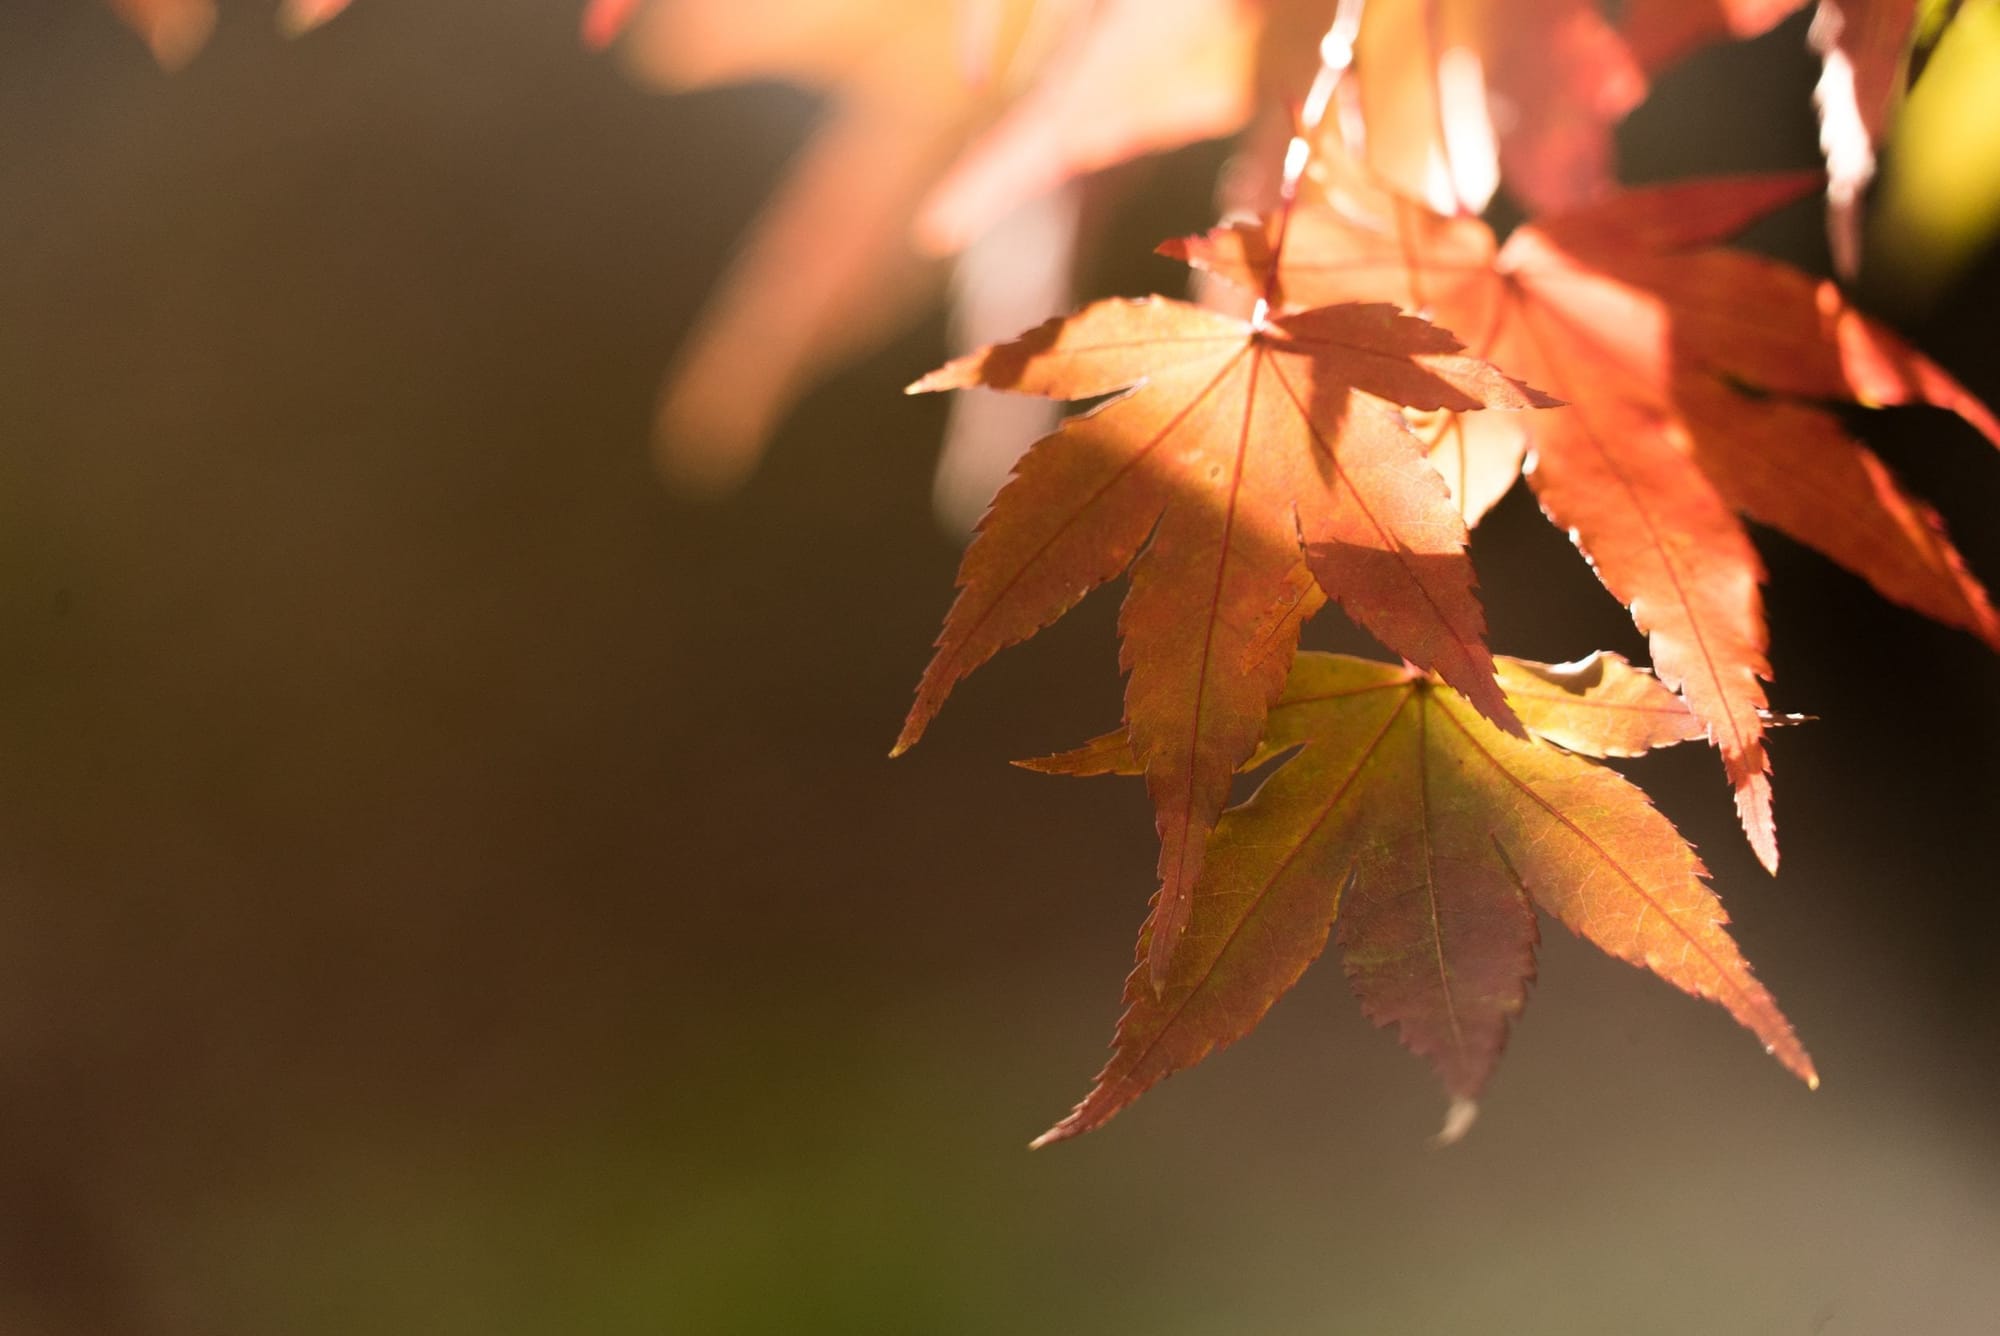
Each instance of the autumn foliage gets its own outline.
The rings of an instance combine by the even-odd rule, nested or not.
[[[1042,1140],[1059,1140],[1098,1126],[1154,1082],[1244,1034],[1322,951],[1333,925],[1347,975],[1365,1012],[1433,1064],[1451,1095],[1468,1101],[1483,1089],[1533,979],[1538,907],[1606,951],[1725,1006],[1795,1074],[1816,1085],[1811,1060],[1722,927],[1727,920],[1697,858],[1635,786],[1587,757],[1631,756],[1699,734],[1699,722],[1656,680],[1609,654],[1562,668],[1502,658],[1497,675],[1528,736],[1509,736],[1447,686],[1411,668],[1304,652],[1269,717],[1263,755],[1298,749],[1246,803],[1222,818],[1191,927],[1158,988],[1143,967],[1130,980],[1114,1058],[1087,1099]],[[1115,734],[1077,752],[1027,764],[1054,773],[1131,772],[1140,766],[1129,744]]]
[[[1634,784],[1598,762],[1690,740],[1713,746],[1755,855],[1776,871],[1764,574],[1746,523],[1768,524],[1858,574],[1885,597],[2000,647],[2000,618],[1931,510],[1843,426],[1835,406],[1935,405],[2000,445],[2000,422],[1937,365],[1851,304],[1837,283],[1728,244],[1768,212],[1825,188],[1836,265],[1856,264],[1859,203],[1909,67],[1915,0],[1819,0],[1812,25],[1828,171],[1618,185],[1612,133],[1661,71],[1703,44],[1765,32],[1802,0],[1630,0],[1613,14],[1586,0],[596,0],[582,16],[586,37],[668,88],[777,77],[822,93],[824,120],[663,396],[662,437],[675,471],[726,481],[749,466],[771,424],[814,377],[891,329],[934,291],[948,257],[1052,189],[1139,155],[1249,128],[1223,226],[1160,248],[1217,281],[1203,300],[1103,300],[953,360],[910,386],[1099,401],[1029,447],[979,525],[896,752],[915,744],[965,675],[1122,574],[1123,717],[1116,731],[1031,769],[1143,777],[1160,837],[1157,877],[1109,1066],[1044,1143],[1096,1128],[1153,1084],[1244,1035],[1332,942],[1363,1011],[1431,1065],[1461,1109],[1486,1086],[1535,973],[1539,910],[1603,949],[1727,1010],[1802,1081],[1818,1083],[1811,1059],[1736,947],[1701,861]],[[1492,653],[1467,534],[1519,477],[1647,638],[1650,670],[1607,653],[1555,667]],[[1298,651],[1300,626],[1329,602],[1398,657],[1390,664]],[[184,59],[206,4],[115,0],[166,59]],[[1530,217],[1504,239],[1480,215],[1502,190]],[[1239,771],[1277,762],[1251,799],[1228,805]],[[341,6],[293,4],[301,24]]]

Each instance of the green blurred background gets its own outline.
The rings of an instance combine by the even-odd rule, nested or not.
[[[1775,743],[1785,874],[1773,884],[1742,847],[1712,756],[1687,748],[1637,768],[1712,864],[1747,951],[1814,1049],[1826,1086],[1809,1096],[1721,1014],[1549,931],[1537,995],[1469,1140],[1429,1149],[1443,1103],[1424,1069],[1359,1017],[1334,969],[1312,974],[1258,1033],[1083,1142],[1031,1155],[1023,1145],[1082,1094],[1104,1051],[1152,868],[1150,817],[1136,785],[1048,781],[1003,764],[1086,737],[1117,717],[1111,593],[975,677],[911,758],[884,755],[946,604],[956,552],[929,516],[929,469],[945,406],[894,392],[942,354],[940,318],[811,397],[741,496],[696,507],[656,485],[644,445],[659,375],[812,110],[769,88],[660,99],[576,49],[573,5],[520,0],[369,1],[305,43],[276,41],[261,5],[237,5],[193,68],[165,79],[97,4],[6,0],[0,24],[0,1324],[7,1336],[649,1333],[1985,1333],[2000,1328],[2000,1009],[1994,990],[2000,669],[1975,643],[1880,604],[1856,581],[1768,535],[1778,706],[1823,717]],[[1624,133],[1630,177],[1812,161],[1811,68],[1798,24],[1677,73]],[[1517,491],[1476,540],[1497,648],[1548,659],[1643,646],[1564,543]],[[1944,415],[1915,411],[1866,421],[1871,440],[1951,519],[1976,566],[2000,578],[1992,450]],[[1216,149],[1135,177],[1086,288],[1135,292],[1179,283],[1151,241],[1206,222]],[[1918,312],[1881,284],[1862,290],[1989,398],[2000,398],[1991,260]],[[1758,230],[1756,244],[1823,266],[1817,212],[1804,205]]]

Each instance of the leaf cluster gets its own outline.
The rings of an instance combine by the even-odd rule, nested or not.
[[[1245,1034],[1332,940],[1363,1011],[1433,1066],[1466,1124],[1534,978],[1539,912],[1737,1018],[1790,1072],[1816,1085],[1813,1062],[1736,948],[1700,860],[1636,787],[1598,763],[1693,739],[1714,746],[1754,853],[1776,872],[1763,572],[1747,524],[1769,525],[1861,576],[1885,597],[2000,647],[2000,617],[1931,509],[1843,426],[1837,407],[1931,404],[2000,445],[2000,422],[1944,370],[1852,304],[1837,282],[1726,245],[1758,217],[1825,187],[1835,268],[1851,276],[1876,148],[1928,46],[1958,6],[1906,0],[1815,0],[1812,25],[1826,170],[1619,187],[1612,134],[1663,71],[1701,45],[1763,33],[1807,0],[1626,0],[1614,18],[1593,0],[587,0],[583,36],[669,89],[778,78],[820,95],[822,121],[777,202],[755,232],[662,400],[662,463],[682,482],[725,486],[751,466],[771,425],[805,385],[916,310],[957,252],[970,331],[994,323],[1010,292],[1061,288],[1075,234],[1074,184],[1144,154],[1242,130],[1245,148],[1223,191],[1228,223],[1160,247],[1212,280],[1200,300],[1103,300],[952,360],[910,390],[997,390],[1059,403],[1102,399],[1027,447],[966,549],[954,600],[895,750],[915,744],[963,677],[1121,575],[1124,714],[1116,731],[1032,769],[1142,777],[1155,812],[1160,858],[1110,1065],[1045,1142],[1095,1128],[1157,1081]],[[1521,478],[1647,639],[1650,669],[1608,653],[1556,667],[1493,654],[1468,547],[1470,529]],[[214,0],[109,0],[168,66],[191,59],[214,25]],[[1397,656],[1390,664],[1298,651],[1301,626],[1330,602]],[[281,21],[300,32],[345,10],[348,0],[283,0]],[[1529,219],[1503,240],[1481,216],[1503,188]],[[1228,805],[1237,773],[1277,760],[1251,799]],[[994,236],[1009,263],[973,282]],[[1024,218],[1047,235],[1014,245]]]
[[[1701,39],[1684,10],[1634,4],[1617,33],[1587,4],[1444,4],[1340,9],[1269,208],[1161,250],[1240,290],[1213,310],[1159,298],[1099,303],[947,364],[912,391],[982,387],[1070,400],[1115,396],[1034,443],[980,525],[959,571],[959,590],[896,750],[920,737],[953,685],[997,650],[1034,634],[1100,583],[1130,573],[1119,625],[1127,684],[1121,730],[1034,769],[1143,776],[1160,834],[1159,874],[1109,1067],[1044,1143],[1095,1128],[1156,1081],[1245,1034],[1333,938],[1363,1011],[1431,1063],[1463,1115],[1490,1077],[1534,974],[1538,908],[1610,953],[1728,1009],[1796,1076],[1817,1085],[1812,1061],[1731,940],[1699,859],[1635,787],[1596,762],[1698,737],[1717,750],[1751,848],[1776,872],[1762,569],[1745,521],[1771,525],[1860,575],[1886,597],[2000,646],[2000,619],[1933,512],[1841,424],[1836,404],[1940,406],[2000,445],[2000,423],[1945,371],[1849,302],[1835,282],[1723,244],[1752,221],[1819,188],[1820,172],[1690,180],[1623,190],[1610,179],[1609,115],[1578,129],[1576,105],[1627,110],[1647,71]],[[1467,549],[1468,529],[1519,476],[1648,638],[1651,671],[1607,655],[1559,668],[1493,656]],[[1395,24],[1419,9],[1486,73],[1481,97],[1515,103],[1511,134],[1486,140],[1490,162],[1455,145],[1450,61],[1409,67]],[[1297,652],[1299,625],[1330,601],[1400,658],[1395,665]],[[1536,212],[1503,243],[1477,213],[1502,179]],[[1226,806],[1235,771],[1295,751],[1241,806]],[[1834,236],[1854,226],[1834,164]],[[1730,11],[1747,31],[1781,12]],[[1408,98],[1434,118],[1391,111]]]

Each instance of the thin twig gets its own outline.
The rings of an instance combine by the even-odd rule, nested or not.
[[[1264,287],[1251,316],[1253,327],[1263,328],[1278,290],[1280,263],[1301,181],[1316,146],[1319,130],[1334,94],[1354,62],[1354,47],[1360,28],[1366,0],[1340,0],[1334,19],[1319,44],[1320,66],[1302,107],[1297,130],[1287,146],[1279,195],[1276,233],[1273,240]]]

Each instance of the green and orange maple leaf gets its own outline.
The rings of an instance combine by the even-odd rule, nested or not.
[[[1252,765],[1297,748],[1248,801],[1221,818],[1191,913],[1192,925],[1160,991],[1146,977],[1144,935],[1111,1059],[1083,1103],[1035,1143],[1040,1146],[1097,1128],[1152,1085],[1246,1035],[1337,935],[1345,971],[1365,1013],[1432,1065],[1455,1100],[1473,1100],[1486,1085],[1534,977],[1537,907],[1620,960],[1643,966],[1685,992],[1718,1001],[1798,1077],[1818,1085],[1812,1061],[1732,941],[1701,861],[1637,788],[1589,756],[1634,756],[1702,733],[1700,722],[1657,680],[1608,653],[1561,667],[1501,658],[1500,677],[1529,738],[1508,736],[1432,675],[1336,654],[1300,654]],[[1131,774],[1139,761],[1118,733],[1072,752],[1021,764],[1052,774]]]
[[[1248,801],[1221,817],[1191,909],[1189,928],[1162,987],[1153,987],[1143,932],[1111,1058],[1085,1100],[1034,1144],[1056,1142],[1097,1128],[1154,1084],[1246,1034],[1336,936],[1348,979],[1366,1014],[1431,1063],[1454,1100],[1473,1101],[1489,1080],[1534,977],[1538,907],[1611,955],[1649,970],[1690,994],[1718,1001],[1797,1077],[1816,1086],[1814,1064],[1724,928],[1727,918],[1695,853],[1632,783],[1585,757],[1629,756],[1701,734],[1702,726],[1669,690],[1611,654],[1560,667],[1500,658],[1500,679],[1529,736],[1509,736],[1432,675],[1339,655],[1300,653],[1252,765],[1295,749]],[[1074,752],[1022,764],[1051,774],[1135,773],[1141,762],[1123,734],[1112,734]]]

